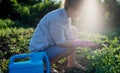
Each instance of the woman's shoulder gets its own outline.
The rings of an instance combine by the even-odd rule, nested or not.
[[[47,15],[52,15],[62,13],[63,9],[64,8],[61,8],[54,10],[48,13]]]
[[[50,12],[47,14],[46,15],[47,19],[52,20],[56,20],[63,19],[63,14],[62,16],[63,12],[63,9],[61,8],[54,10]]]

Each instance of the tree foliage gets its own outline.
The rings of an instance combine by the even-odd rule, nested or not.
[[[120,15],[120,12],[119,14],[120,10],[120,6],[117,0],[104,0],[104,3],[102,4],[104,8],[104,12],[106,20],[107,21],[109,22],[107,23],[117,27],[120,26],[120,17],[119,19]]]
[[[46,1],[38,0],[1,0],[0,5],[0,18],[4,19],[9,18],[12,20],[16,21],[17,20],[18,20],[24,23],[25,24],[29,25],[33,25],[37,24],[40,19],[47,13],[50,11],[54,10],[60,7],[60,3],[57,3],[53,1],[45,0]]]

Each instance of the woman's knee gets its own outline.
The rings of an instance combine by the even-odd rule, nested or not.
[[[75,48],[67,48],[67,51],[72,52],[76,51],[75,50]]]

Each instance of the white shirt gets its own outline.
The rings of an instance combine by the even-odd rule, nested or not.
[[[44,50],[46,48],[51,47],[49,46],[59,45],[63,43],[67,40],[73,39],[74,37],[71,31],[71,22],[70,18],[69,21],[66,13],[66,12],[64,8],[60,8],[62,9],[58,9],[51,12],[44,16],[41,20],[36,28],[32,37],[30,41],[29,48],[30,51],[38,50],[36,51]]]

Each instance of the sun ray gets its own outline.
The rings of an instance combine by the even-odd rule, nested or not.
[[[98,1],[99,0],[84,0],[84,2],[82,6],[81,4],[82,8],[80,12],[80,20],[79,24],[81,25],[82,23],[82,29],[88,31],[100,31],[101,30],[103,26],[102,21],[103,23],[102,18],[103,18],[102,15],[100,5]]]

